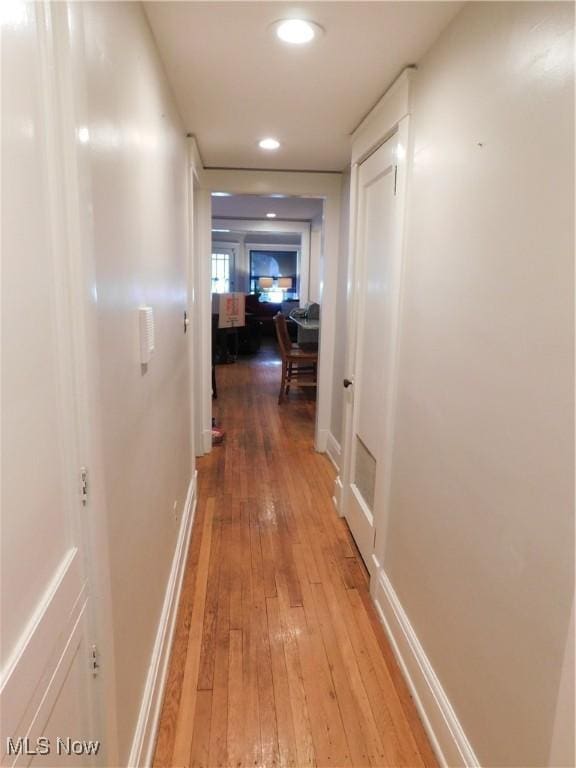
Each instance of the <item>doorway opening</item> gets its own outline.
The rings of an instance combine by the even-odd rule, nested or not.
[[[324,199],[281,195],[256,195],[213,192],[211,196],[211,264],[213,437],[218,443],[227,431],[225,398],[238,400],[238,388],[243,388],[242,398],[255,397],[271,406],[283,408],[300,421],[309,420],[310,439],[315,440],[317,374],[318,370],[320,314],[320,264],[322,256]]]

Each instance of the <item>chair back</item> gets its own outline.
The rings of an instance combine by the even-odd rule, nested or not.
[[[283,358],[287,356],[292,346],[287,327],[286,318],[280,311],[273,318],[277,338],[281,353]]]

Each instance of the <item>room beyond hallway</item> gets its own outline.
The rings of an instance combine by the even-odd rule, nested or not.
[[[309,390],[295,390],[283,406],[277,404],[280,369],[277,357],[268,346],[260,356],[218,367],[218,416],[227,434],[224,443],[198,462],[199,496],[154,760],[156,767],[183,766],[433,766],[437,764],[371,602],[365,571],[343,520],[336,515],[331,498],[335,472],[327,459],[313,450],[314,396]]]
[[[239,353],[238,356],[229,355],[225,363],[216,362],[215,369],[216,396],[212,401],[212,412],[213,420],[217,427],[226,433],[229,426],[242,433],[245,429],[243,417],[238,421],[238,402],[253,404],[258,409],[261,397],[267,396],[270,389],[275,390],[276,404],[278,399],[282,374],[282,359],[277,338],[270,336],[263,336],[256,352]],[[299,386],[296,371],[292,383],[284,395],[286,403],[290,403],[293,407],[286,420],[281,418],[281,428],[288,431],[297,424],[298,439],[306,439],[300,432],[304,426],[308,448],[314,443],[317,400],[317,386]],[[220,390],[221,377],[226,383],[226,397],[222,397]],[[306,381],[312,381],[312,374],[303,373],[302,378]],[[317,351],[316,345],[304,346],[302,348]],[[257,372],[255,376],[252,372],[255,368]],[[295,327],[295,323],[288,324]]]

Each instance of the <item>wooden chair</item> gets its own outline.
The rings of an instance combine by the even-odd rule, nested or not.
[[[318,352],[304,350],[293,344],[289,336],[286,319],[280,311],[273,319],[282,360],[282,377],[278,403],[281,404],[289,391],[291,385],[303,387],[317,387],[317,372]]]

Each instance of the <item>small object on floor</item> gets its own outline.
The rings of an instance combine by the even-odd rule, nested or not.
[[[225,433],[223,430],[217,427],[213,426],[212,429],[212,445],[217,445],[222,443],[224,439]]]

